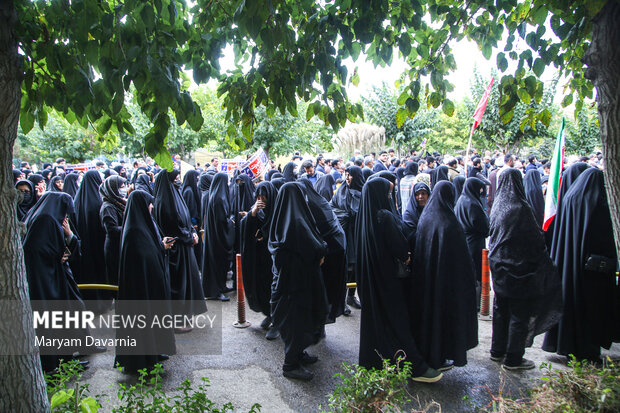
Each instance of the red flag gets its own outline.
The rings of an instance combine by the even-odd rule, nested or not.
[[[473,116],[474,121],[472,129],[472,132],[481,122],[484,112],[486,108],[494,80],[493,76],[478,104],[478,105]]]

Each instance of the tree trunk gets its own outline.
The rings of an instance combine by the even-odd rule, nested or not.
[[[614,0],[608,0],[606,4],[593,20],[592,41],[583,59],[588,68],[585,73],[585,77],[593,82],[597,92],[597,103],[599,116],[606,187],[613,226],[617,253],[620,257],[620,47],[620,3]]]
[[[49,410],[45,384],[37,351],[35,347],[33,324],[30,306],[20,234],[16,213],[16,191],[13,184],[14,180],[10,168],[13,145],[16,139],[21,97],[21,74],[14,27],[17,21],[17,17],[12,0],[0,2],[0,160],[1,164],[0,173],[0,310],[2,314],[0,320],[0,412],[43,412]],[[21,355],[7,355],[9,347],[14,348],[16,343],[26,351]],[[24,303],[25,309],[8,303],[17,301]]]

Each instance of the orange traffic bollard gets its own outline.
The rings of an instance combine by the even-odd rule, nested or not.
[[[251,324],[246,321],[245,315],[245,299],[243,279],[242,275],[241,260],[241,254],[236,254],[236,264],[237,272],[236,276],[237,294],[238,316],[238,320],[232,325],[237,328],[248,328]]]
[[[488,258],[488,250],[483,248],[482,253],[482,275],[481,292],[480,319],[483,320],[491,320],[490,313],[490,272]]]

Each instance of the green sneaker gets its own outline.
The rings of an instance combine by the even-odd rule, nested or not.
[[[416,377],[412,377],[412,380],[417,382],[428,383],[434,383],[438,381],[443,377],[442,373],[434,369],[429,367],[423,375]]]

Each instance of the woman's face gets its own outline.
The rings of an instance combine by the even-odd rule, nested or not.
[[[56,187],[61,191],[63,190],[64,184],[64,180],[57,180],[55,183]]]
[[[417,202],[420,207],[424,207],[425,206],[427,202],[429,197],[428,193],[424,190],[420,190],[415,194],[415,198]]]
[[[346,181],[347,185],[351,186],[351,185],[353,178],[351,174],[347,173],[346,176]]]

